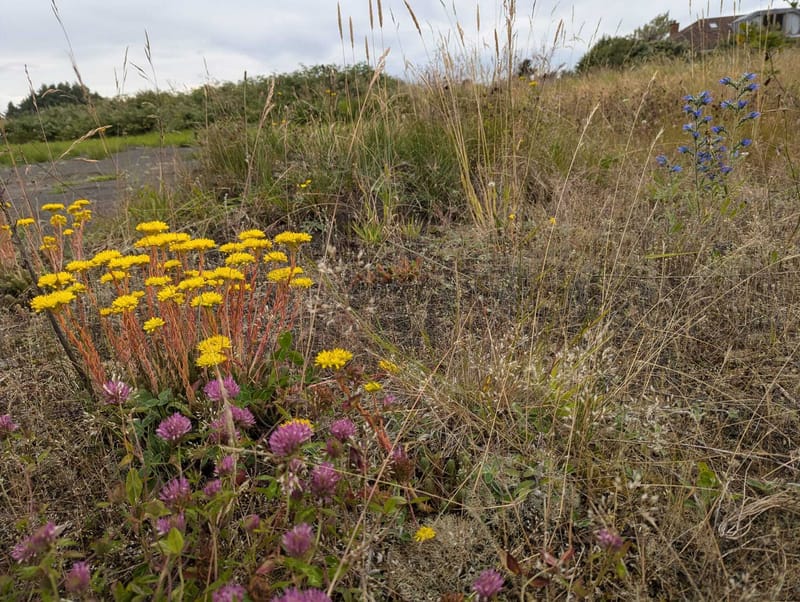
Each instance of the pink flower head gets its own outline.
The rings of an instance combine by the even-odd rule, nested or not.
[[[340,441],[344,442],[348,439],[354,437],[356,433],[356,428],[354,423],[350,420],[346,418],[342,418],[333,422],[330,427],[330,431],[333,436]]]
[[[311,477],[311,492],[318,497],[326,500],[332,498],[335,492],[336,488],[341,476],[332,463],[324,462],[313,469]]]
[[[284,592],[281,596],[277,596],[272,599],[272,602],[331,602],[331,598],[323,591],[314,588],[305,590],[301,590],[293,587],[284,591]]]
[[[258,514],[250,514],[243,519],[243,526],[245,530],[251,533],[260,527],[261,520]]]
[[[232,376],[228,376],[223,379],[221,384],[218,378],[208,382],[205,386],[203,390],[206,396],[213,401],[218,402],[223,400],[223,390],[227,399],[230,400],[234,399],[240,394],[240,388]]]
[[[314,537],[314,533],[312,527],[306,523],[302,523],[297,525],[283,535],[281,541],[284,549],[289,556],[296,558],[302,558],[307,554],[311,547]]]
[[[205,486],[203,490],[204,495],[209,498],[213,497],[222,489],[222,483],[220,479],[215,479],[208,482]]]
[[[0,439],[4,438],[19,428],[18,424],[14,422],[10,414],[0,415]]]
[[[185,532],[185,516],[183,512],[177,514],[164,517],[157,519],[156,528],[159,535],[163,536],[169,533],[172,528],[174,528],[181,532]]]
[[[80,594],[85,592],[89,589],[91,577],[91,573],[88,564],[83,561],[78,561],[73,564],[70,570],[65,577],[64,587],[68,592]]]
[[[235,425],[244,429],[250,428],[255,425],[255,418],[250,410],[246,408],[240,408],[231,404],[230,408],[232,419]]]
[[[220,443],[228,441],[228,432],[224,413],[209,424],[209,441],[212,443]],[[234,440],[238,440],[242,437],[240,432],[234,425],[234,433],[233,431]]]
[[[471,587],[476,594],[479,601],[488,601],[500,592],[504,584],[504,580],[497,570],[491,569],[486,569],[479,574]]]
[[[615,551],[619,550],[623,544],[623,539],[618,534],[608,529],[604,528],[597,532],[596,536],[598,544],[603,549]]]
[[[216,466],[214,471],[216,476],[223,476],[231,474],[234,471],[236,463],[235,459],[233,455],[227,455],[218,462]]]
[[[191,421],[177,411],[173,415],[161,421],[155,433],[161,438],[170,443],[176,443],[184,436],[190,432],[191,428]]]
[[[307,421],[299,420],[292,420],[279,426],[272,434],[269,439],[269,443],[272,453],[278,456],[288,456],[298,449],[313,436],[313,429]]]
[[[110,380],[102,385],[102,389],[105,403],[111,405],[122,405],[128,400],[133,392],[133,387],[120,380]]]
[[[26,562],[35,558],[49,549],[50,545],[55,541],[61,529],[52,522],[48,522],[30,536],[26,538],[16,545],[11,552],[11,557],[19,563]]]
[[[189,481],[184,477],[178,477],[168,482],[161,490],[159,497],[168,507],[173,508],[178,506],[189,499],[191,492]]]
[[[224,585],[212,594],[212,602],[243,602],[247,593],[246,589],[241,585],[234,583],[229,583]]]

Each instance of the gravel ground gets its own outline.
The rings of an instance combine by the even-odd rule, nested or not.
[[[79,198],[87,198],[93,202],[93,210],[99,215],[113,215],[120,201],[134,197],[141,189],[149,187],[155,189],[172,184],[192,167],[194,149],[173,147],[161,148],[140,148],[128,149],[102,160],[79,158],[21,166],[16,169],[6,167],[0,168],[0,181],[6,184],[7,197],[20,215],[31,215],[33,207],[39,207],[46,203],[70,203]]]

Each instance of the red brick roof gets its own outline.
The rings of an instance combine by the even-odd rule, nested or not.
[[[733,34],[732,26],[735,16],[724,16],[720,17],[700,19],[683,29],[670,35],[670,39],[676,41],[685,41],[694,51],[701,51],[713,49],[721,43],[727,41],[732,38]]]

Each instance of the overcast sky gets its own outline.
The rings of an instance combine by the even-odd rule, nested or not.
[[[396,76],[411,77],[435,59],[437,47],[448,38],[453,51],[459,51],[456,23],[460,24],[470,47],[493,46],[493,28],[502,27],[503,0],[409,0],[423,34],[419,35],[403,0],[382,0],[383,29],[379,25],[377,0],[372,0],[374,28],[370,28],[370,0],[340,0],[345,42],[340,41],[336,0],[59,0],[53,5],[50,0],[3,0],[0,40],[0,114],[10,101],[17,103],[29,93],[29,86],[76,80],[70,57],[70,47],[86,86],[105,96],[151,89],[185,91],[211,81],[238,81],[244,77],[289,72],[303,65],[352,63],[365,60],[365,36],[369,44],[372,62],[388,47],[387,70]],[[771,6],[770,0],[727,0],[701,4],[687,0],[543,0],[536,2],[517,1],[517,51],[522,56],[549,54],[555,67],[562,62],[571,67],[600,35],[626,35],[666,10],[683,27],[700,17],[743,13]],[[349,21],[354,25],[355,51],[350,48]],[[149,42],[152,67],[146,56],[146,33]],[[477,7],[480,11],[480,32],[477,27]],[[787,3],[775,1],[774,7],[784,7]],[[55,15],[57,9],[64,31]],[[562,34],[554,44],[556,31]]]

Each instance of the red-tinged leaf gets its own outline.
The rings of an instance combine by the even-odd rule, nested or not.
[[[534,587],[539,588],[543,588],[548,586],[550,582],[548,579],[542,578],[535,578],[528,583]]]
[[[510,552],[504,550],[500,550],[500,555],[501,561],[503,565],[506,570],[514,575],[519,575],[523,572],[521,567],[519,563],[515,558]]]
[[[559,563],[558,559],[547,551],[542,551],[542,557],[544,561],[548,566],[552,567],[556,567]]]
[[[562,555],[559,560],[559,564],[563,565],[564,564],[568,561],[573,558],[574,554],[574,549],[571,545]]]
[[[463,593],[458,593],[452,592],[454,593],[446,593],[442,594],[440,598],[440,602],[462,602],[466,599]]]

